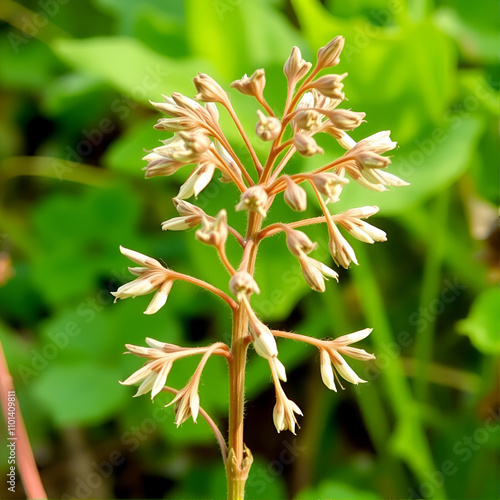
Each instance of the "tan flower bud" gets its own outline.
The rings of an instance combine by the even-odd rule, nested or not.
[[[191,216],[197,216],[201,217],[207,214],[200,208],[182,199],[174,198],[173,201],[175,207],[179,214],[186,217]]]
[[[259,213],[262,217],[266,217],[266,207],[268,199],[268,195],[266,191],[263,187],[259,185],[255,185],[250,187],[242,193],[240,201],[235,208],[236,211],[253,211]]]
[[[322,47],[318,50],[317,59],[317,63],[318,67],[323,68],[331,67],[337,65],[340,60],[340,54],[344,46],[345,40],[343,36],[337,36],[329,42],[326,46]]]
[[[293,47],[291,54],[286,62],[284,66],[284,73],[289,82],[295,83],[303,78],[308,73],[312,66],[312,64],[302,59],[300,49],[297,47]]]
[[[257,113],[259,120],[256,125],[255,130],[258,137],[264,141],[270,141],[275,139],[279,134],[281,130],[281,123],[278,118],[272,117],[268,117],[259,110],[257,110]]]
[[[198,93],[195,97],[195,99],[206,102],[218,102],[225,105],[228,101],[227,95],[222,88],[214,79],[207,75],[200,72],[193,80]]]
[[[182,94],[177,92],[172,92],[172,99],[178,107],[188,110],[198,112],[204,108],[200,104],[192,99]],[[165,99],[168,99],[165,97],[164,95]]]
[[[308,157],[312,156],[316,154],[321,154],[324,152],[322,148],[318,146],[315,140],[311,137],[297,132],[294,136],[293,141],[298,153],[303,156]]]
[[[218,248],[223,247],[226,241],[228,233],[227,220],[227,214],[225,210],[221,210],[214,219],[211,220],[206,217],[203,217],[201,222],[202,226],[196,233],[196,238],[203,243],[214,246]]]
[[[145,176],[147,178],[163,175],[168,176],[173,174],[180,168],[186,165],[186,163],[173,160],[173,159],[158,154],[154,152],[152,152],[143,157],[143,160],[148,161],[148,166],[142,169],[146,171]]]
[[[311,177],[313,182],[315,186],[321,194],[325,195],[327,198],[326,202],[329,203],[338,201],[344,185],[350,182],[345,177],[341,177],[333,173],[325,172],[326,173],[315,174]]]
[[[301,129],[310,132],[316,131],[320,127],[322,123],[322,115],[318,112],[312,109],[306,109],[301,110],[294,116],[293,123]]]
[[[231,87],[236,89],[243,94],[260,98],[262,97],[264,88],[266,83],[265,74],[264,69],[258,69],[249,77],[245,74],[242,78],[231,83]]]
[[[252,276],[248,272],[244,271],[237,271],[231,278],[229,282],[229,288],[238,301],[243,300],[243,297],[247,297],[253,293],[260,294],[260,290],[256,282]]]
[[[327,266],[320,262],[304,254],[299,256],[298,257],[302,270],[303,275],[306,282],[313,290],[320,292],[325,292],[325,285],[324,280],[327,279],[326,276],[332,277],[338,281],[338,274]]]
[[[179,131],[191,129],[197,126],[197,122],[190,118],[173,118],[167,119],[163,118],[158,120],[157,124],[154,125],[154,128],[158,130],[164,130],[170,132],[179,132]]]
[[[334,75],[336,74],[322,76],[310,84],[312,88],[316,89],[322,94],[327,97],[334,99],[341,100],[345,100],[345,95],[342,91],[343,85],[342,80],[348,75],[345,73],[341,75]]]
[[[325,113],[333,125],[335,127],[342,130],[352,130],[359,126],[364,120],[366,113],[362,112],[354,112],[349,110],[339,109],[327,111]]]
[[[212,143],[210,138],[205,134],[183,131],[178,134],[184,141],[186,149],[190,151],[194,157],[199,157],[203,153],[209,149]]]
[[[312,242],[306,234],[301,231],[291,229],[287,231],[286,243],[288,247],[292,254],[298,257],[305,254],[308,254],[317,248],[318,244]]]
[[[284,176],[287,185],[284,194],[284,199],[287,204],[295,211],[302,211],[306,210],[307,206],[307,195],[304,189],[296,184],[289,176]]]

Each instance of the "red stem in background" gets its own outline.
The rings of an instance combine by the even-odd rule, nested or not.
[[[14,436],[17,440],[9,441],[16,444],[16,466],[19,470],[21,479],[28,499],[48,499],[43,486],[33,454],[16,395],[15,406],[15,425]],[[2,407],[6,422],[7,424],[9,417],[9,405],[8,399],[9,391],[14,392],[14,387],[13,380],[8,368],[1,342],[0,343],[0,386]]]

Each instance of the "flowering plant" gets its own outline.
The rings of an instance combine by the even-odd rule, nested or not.
[[[150,392],[153,399],[161,390],[173,393],[177,426],[200,414],[211,426],[220,445],[227,473],[229,498],[243,498],[245,484],[253,457],[243,441],[244,381],[248,345],[252,345],[259,356],[267,358],[276,392],[273,420],[277,431],[289,430],[294,433],[301,410],[297,404],[287,398],[281,384],[286,381],[286,368],[279,360],[276,337],[298,340],[318,347],[322,380],[329,389],[336,391],[341,378],[354,384],[363,382],[345,360],[343,355],[363,360],[374,359],[373,355],[350,345],[366,338],[372,330],[368,328],[329,341],[291,332],[272,330],[260,320],[251,305],[251,295],[261,293],[253,275],[260,241],[279,232],[285,232],[287,249],[297,258],[306,282],[314,291],[323,292],[327,278],[339,279],[336,271],[310,256],[317,246],[300,228],[325,222],[329,237],[329,250],[335,263],[345,268],[358,263],[353,249],[339,228],[362,242],[372,243],[386,240],[385,232],[364,221],[378,211],[378,206],[363,206],[332,215],[328,205],[337,202],[350,178],[367,189],[384,191],[390,186],[402,186],[408,183],[385,171],[391,160],[381,154],[396,148],[388,131],[380,132],[355,143],[348,133],[364,121],[365,113],[337,108],[344,101],[343,82],[348,73],[318,76],[321,70],[338,65],[344,41],[339,35],[319,50],[315,66],[303,60],[299,49],[294,47],[283,69],[288,82],[285,106],[280,119],[264,98],[265,72],[261,69],[232,83],[232,87],[244,94],[255,98],[262,109],[257,110],[256,134],[260,140],[271,142],[267,158],[261,162],[226,93],[216,81],[202,73],[193,79],[198,92],[193,100],[176,92],[153,106],[169,117],[160,119],[154,128],[174,134],[144,158],[147,162],[146,177],[168,176],[187,164],[195,166],[173,201],[180,216],[163,222],[162,230],[184,230],[197,227],[196,238],[203,243],[214,247],[229,276],[228,288],[231,295],[200,279],[173,271],[152,258],[121,246],[122,253],[139,266],[129,268],[137,279],[120,287],[114,294],[116,298],[127,298],[156,292],[144,313],[153,315],[165,304],[175,281],[184,280],[212,292],[226,302],[232,312],[233,326],[231,345],[219,342],[206,347],[185,348],[147,338],[148,347],[127,345],[128,351],[147,360],[146,364],[122,383],[128,385],[140,383],[136,396]],[[198,387],[205,364],[211,355],[225,357],[229,370],[229,425],[227,442],[213,421],[200,406]],[[235,210],[248,212],[246,233],[241,234],[229,224],[226,209],[212,216],[186,200],[197,196],[211,181],[217,169],[221,173],[220,181],[234,183],[241,194]],[[290,174],[285,170],[294,153],[307,157],[324,153],[314,137],[321,133],[329,135],[346,150],[343,155],[309,172]],[[284,201],[294,211],[301,212],[307,208],[307,195],[303,184],[310,184],[323,215],[294,222],[262,225],[277,195],[283,192]],[[218,104],[227,111],[238,129],[252,159],[252,170],[247,169],[236,153],[219,125]],[[202,355],[199,365],[185,387],[177,390],[166,386],[167,377],[175,361],[192,355]],[[225,246],[228,237],[235,238],[242,250],[240,263],[234,267],[226,255]]]

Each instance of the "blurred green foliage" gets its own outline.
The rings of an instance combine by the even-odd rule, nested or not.
[[[359,0],[347,2],[308,0],[191,0],[163,2],[151,0],[3,1],[0,5],[0,247],[3,269],[0,279],[0,334],[47,491],[51,497],[184,498],[224,498],[225,475],[211,432],[204,421],[175,428],[169,397],[131,399],[131,389],[117,384],[140,366],[137,359],[121,355],[125,343],[142,345],[146,336],[187,346],[229,339],[231,323],[221,302],[183,283],[175,284],[166,307],[151,318],[143,315],[147,297],[113,305],[109,292],[128,280],[127,263],[117,250],[120,244],[164,260],[172,268],[198,276],[226,289],[228,282],[211,249],[196,242],[192,234],[160,233],[160,222],[175,215],[171,201],[187,172],[182,170],[169,179],[142,180],[141,156],[165,137],[152,127],[158,117],[147,101],[175,91],[194,96],[193,75],[207,71],[224,86],[259,67],[266,67],[266,96],[274,109],[281,110],[286,96],[282,66],[294,44],[307,60],[336,34],[345,35],[346,45],[339,71],[350,73],[346,82],[347,106],[367,113],[367,123],[352,133],[356,140],[388,128],[399,145],[390,170],[412,185],[378,194],[349,185],[335,210],[376,203],[381,209],[376,224],[388,232],[389,242],[369,248],[355,245],[361,266],[342,273],[340,285],[331,282],[322,296],[309,291],[280,236],[264,243],[256,274],[263,293],[255,303],[262,317],[273,324],[320,337],[341,335],[370,325],[375,329],[367,343],[378,359],[367,367],[355,366],[369,383],[334,395],[322,387],[312,349],[280,341],[280,358],[291,372],[287,390],[305,413],[298,436],[276,434],[272,422],[273,395],[265,363],[251,354],[247,382],[246,440],[256,457],[248,484],[248,498],[497,498],[499,491],[500,416],[496,359],[500,350],[498,232],[498,19],[494,1],[444,0]],[[209,361],[201,386],[201,404],[223,428],[227,405],[226,370],[219,358]],[[236,205],[236,189],[214,180],[198,201],[208,213]],[[251,99],[231,91],[231,98],[254,142],[255,106]],[[181,389],[192,373],[195,360],[176,362],[168,383]],[[248,159],[227,116],[220,119],[236,151]],[[328,260],[324,227],[309,232],[320,244],[317,257]],[[289,209],[276,206],[269,220],[292,220]],[[244,214],[229,214],[232,225],[244,227]],[[334,157],[341,150],[325,141],[325,157]],[[299,158],[290,167],[299,170],[307,165]],[[307,159],[308,169],[324,159]],[[257,144],[259,154],[265,154],[266,145]],[[7,462],[1,447],[0,468]],[[230,246],[230,259],[239,250]]]

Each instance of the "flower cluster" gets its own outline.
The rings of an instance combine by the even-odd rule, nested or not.
[[[344,84],[348,73],[318,75],[322,70],[339,65],[344,42],[343,37],[337,37],[318,51],[316,65],[302,59],[299,48],[294,47],[284,66],[284,73],[288,81],[285,106],[281,113],[277,114],[265,99],[266,73],[262,68],[231,83],[231,87],[242,94],[255,98],[258,104],[255,132],[258,139],[270,143],[268,155],[261,162],[227,94],[209,75],[200,74],[193,80],[198,93],[193,100],[177,93],[164,97],[164,102],[152,104],[167,117],[159,119],[155,129],[173,134],[144,157],[146,177],[169,176],[185,165],[192,169],[173,201],[179,215],[162,223],[162,230],[185,230],[198,227],[194,236],[201,242],[214,247],[228,275],[228,290],[232,296],[199,279],[167,269],[156,260],[128,249],[121,248],[123,254],[142,267],[129,269],[138,278],[120,287],[114,294],[117,299],[157,292],[145,312],[152,315],[164,305],[175,280],[184,280],[215,293],[229,305],[236,319],[231,348],[222,342],[201,348],[182,348],[147,338],[148,348],[127,345],[129,352],[148,359],[147,364],[122,383],[127,384],[142,382],[136,396],[151,391],[152,398],[164,388],[169,371],[176,359],[201,353],[202,359],[191,380],[177,394],[172,402],[176,407],[176,424],[180,424],[191,416],[195,421],[199,410],[198,386],[203,368],[210,355],[220,355],[244,370],[247,344],[251,343],[258,355],[267,359],[276,391],[276,404],[273,415],[276,430],[295,430],[297,415],[302,415],[300,408],[286,396],[280,382],[286,382],[286,370],[278,358],[277,337],[299,340],[316,346],[319,350],[321,378],[327,387],[336,391],[335,378],[340,385],[339,376],[354,385],[363,382],[344,359],[343,355],[366,361],[375,356],[349,345],[367,337],[372,330],[366,329],[329,341],[288,332],[271,331],[257,315],[252,306],[252,295],[261,293],[253,273],[259,242],[278,233],[284,233],[288,250],[296,257],[306,283],[313,291],[324,292],[328,278],[338,281],[339,276],[335,270],[311,256],[317,246],[301,228],[323,222],[328,232],[330,253],[334,263],[345,268],[358,263],[355,253],[346,236],[371,244],[387,240],[385,232],[365,221],[379,210],[376,206],[364,206],[333,214],[330,206],[338,202],[346,186],[353,181],[370,190],[384,191],[391,186],[402,186],[408,184],[386,170],[392,160],[383,154],[397,147],[387,130],[356,141],[348,134],[365,122],[365,113],[342,108],[345,99]],[[186,200],[197,197],[214,178],[215,170],[220,172],[219,181],[234,184],[239,192],[239,199],[235,199],[234,210],[248,212],[248,225],[244,234],[229,224],[229,207],[212,216]],[[296,154],[306,158],[325,153],[316,140],[318,134],[326,134],[346,151],[342,156],[308,172],[295,174],[287,171],[288,161]],[[322,211],[316,216],[295,222],[263,223],[277,195],[283,193],[284,202],[295,212],[303,212],[307,209],[310,192]],[[218,123],[221,110],[229,113],[252,159],[252,170],[243,164]],[[225,255],[226,240],[233,236],[242,248],[241,262],[234,266]]]

